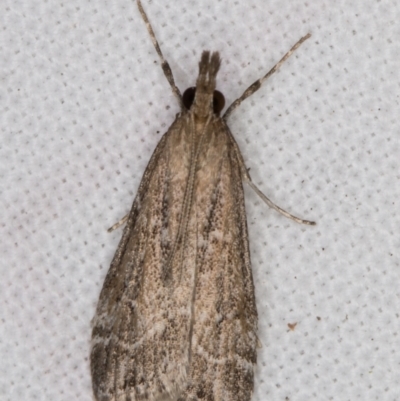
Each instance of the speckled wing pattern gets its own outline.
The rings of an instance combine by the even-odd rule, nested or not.
[[[156,400],[250,401],[253,388],[253,367],[256,362],[256,343],[257,317],[250,261],[242,179],[242,162],[238,147],[224,121],[215,116],[201,133],[192,123],[190,111],[181,113],[159,143],[146,169],[121,240],[104,283],[93,324],[91,363],[94,393],[97,401]]]

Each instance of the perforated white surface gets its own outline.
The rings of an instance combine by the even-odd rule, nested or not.
[[[230,123],[254,180],[267,195],[290,212],[318,222],[316,227],[299,226],[270,210],[249,189],[245,192],[260,323],[259,337],[261,345],[253,400],[339,401],[400,400],[400,382],[399,177],[400,165],[399,114],[400,78],[400,2],[367,0],[350,2],[274,0],[150,2],[142,0],[181,91],[194,84],[201,50],[219,50],[223,59],[218,86],[229,104],[269,69],[302,36],[309,32],[313,35],[264,87],[231,116]],[[71,1],[7,0],[0,3],[0,129],[0,203],[1,272],[0,289],[0,400],[92,400],[88,359],[91,321],[101,286],[122,231],[107,234],[106,229],[129,211],[143,171],[156,144],[179,112],[135,3],[129,0],[97,1]],[[297,323],[292,331],[287,325]]]

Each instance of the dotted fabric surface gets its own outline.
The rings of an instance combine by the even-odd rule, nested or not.
[[[300,226],[271,210],[247,187],[246,200],[259,319],[259,351],[253,400],[336,401],[399,401],[400,335],[399,199],[400,143],[399,135],[400,55],[399,1],[338,1],[248,0],[240,2],[211,0],[162,2],[142,2],[181,91],[195,83],[201,50],[219,50],[223,60],[217,83],[229,104],[257,79],[267,72],[302,35],[313,34],[266,84],[231,116],[229,123],[255,183],[278,205],[301,217],[318,221],[316,227]],[[121,235],[121,229],[109,234],[105,230],[126,214],[130,207],[146,165],[158,141],[179,110],[135,3],[129,0],[70,1],[6,0],[0,4],[0,251],[0,400],[92,400],[89,366],[90,321],[94,313],[100,289]]]

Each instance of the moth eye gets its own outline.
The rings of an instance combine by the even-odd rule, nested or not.
[[[187,89],[186,89],[184,93],[183,94],[182,100],[185,107],[186,107],[189,111],[194,101],[196,89],[195,87],[191,87]]]
[[[224,108],[225,102],[224,95],[220,92],[216,90],[215,89],[213,96],[213,110],[216,115],[220,115],[219,114],[222,110]]]

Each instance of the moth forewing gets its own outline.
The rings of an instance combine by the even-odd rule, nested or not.
[[[313,224],[294,217],[276,206],[254,186],[245,167],[240,151],[226,123],[226,118],[238,104],[256,90],[262,83],[253,84],[227,111],[223,119],[218,116],[224,104],[221,93],[215,90],[220,58],[218,53],[202,52],[196,86],[181,95],[168,64],[162,54],[146,14],[139,0],[138,6],[162,63],[163,70],[181,106],[181,111],[156,148],[145,171],[125,227],[121,240],[106,277],[93,321],[91,367],[94,394],[97,401],[150,400],[250,401],[252,395],[257,339],[257,317],[251,268],[242,180],[248,181],[268,204],[289,217],[308,224]]]

